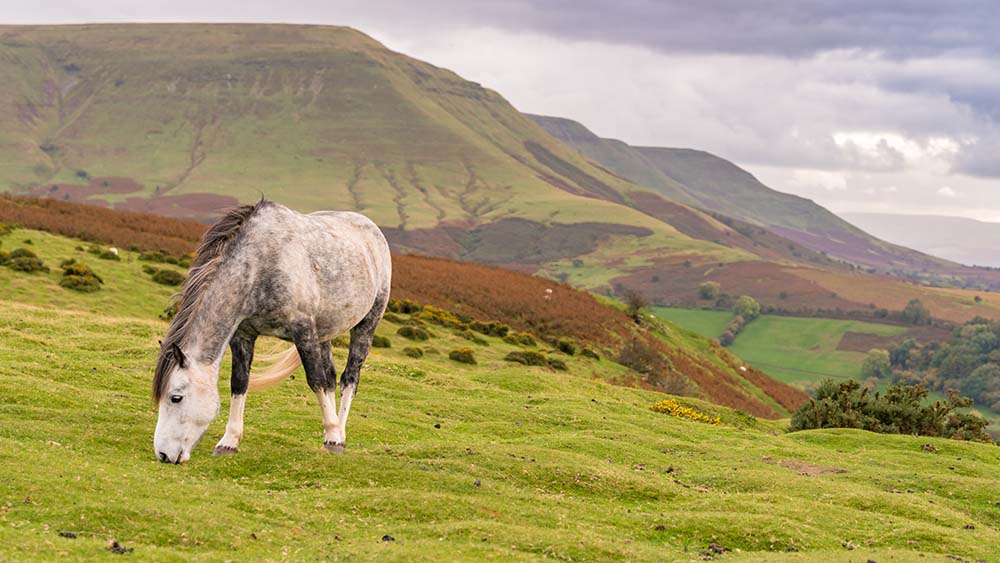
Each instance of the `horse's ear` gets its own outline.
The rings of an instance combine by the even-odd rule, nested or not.
[[[179,366],[182,369],[186,368],[186,357],[180,348],[176,343],[172,343],[171,348],[173,355]]]

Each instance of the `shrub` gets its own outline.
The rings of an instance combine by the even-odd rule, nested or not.
[[[396,324],[406,324],[407,320],[401,317],[394,313],[390,312],[386,312],[383,316],[383,320]]]
[[[32,250],[21,248],[19,248],[12,251],[9,255],[9,259],[13,260],[19,258],[37,258],[37,256]]]
[[[923,404],[929,392],[922,385],[910,386],[895,384],[889,387],[884,394],[871,393],[856,380],[840,382],[825,380],[819,387],[814,398],[800,408],[793,416],[789,431],[795,431],[819,428],[855,428],[882,433],[918,435],[987,442],[993,441],[985,430],[988,421],[974,413],[963,413],[958,410],[972,405],[971,399],[960,397],[954,392],[949,392],[945,402],[939,401],[927,405]]]
[[[638,291],[630,288],[624,291],[623,298],[627,308],[627,314],[631,317],[634,322],[639,323],[641,320],[642,309],[648,305],[648,302],[644,295]]]
[[[590,347],[583,347],[580,352],[580,356],[590,358],[596,360],[600,359],[599,355]]]
[[[100,291],[101,285],[96,277],[90,276],[64,275],[60,280],[59,285],[64,288],[86,293]]]
[[[474,365],[477,364],[473,351],[468,348],[462,348],[460,349],[452,350],[449,354],[449,359],[457,362]]]
[[[513,345],[528,346],[536,346],[536,342],[534,338],[531,334],[520,332],[510,332],[507,336],[503,337],[503,341]]]
[[[546,366],[548,360],[546,356],[540,352],[534,351],[512,351],[505,356],[503,360],[510,362],[514,362],[532,366]]]
[[[567,371],[568,368],[566,364],[563,360],[556,358],[549,358],[547,363],[549,367],[561,371]]]
[[[19,248],[11,252],[8,256],[6,262],[8,267],[14,270],[27,273],[42,272],[49,272],[49,268],[30,250]]]
[[[510,327],[504,324],[496,322],[490,322],[486,323],[474,320],[472,320],[469,324],[470,329],[485,335],[501,338],[507,336],[510,331]]]
[[[892,375],[890,359],[890,355],[888,351],[879,349],[872,349],[867,354],[862,366],[862,375],[867,378],[869,377],[882,378],[888,377]]]
[[[172,299],[166,308],[160,313],[159,318],[165,321],[171,321],[176,315],[178,311],[179,305],[179,299]]]
[[[379,348],[391,348],[391,340],[387,337],[378,335],[374,335],[372,342],[372,347]]]
[[[417,341],[424,341],[430,339],[430,334],[423,328],[411,326],[403,326],[397,330],[396,334],[404,338]]]
[[[172,286],[177,286],[182,284],[185,279],[184,275],[174,270],[162,269],[153,273],[151,277],[154,282],[165,285]]]
[[[420,312],[419,317],[431,323],[450,328],[464,330],[469,328],[468,324],[464,322],[454,314],[449,311],[435,307],[429,306],[424,306]]]
[[[419,313],[422,308],[419,304],[409,299],[398,300],[390,299],[388,303],[387,308],[391,313],[410,314]]]
[[[0,250],[0,265],[5,265],[9,262],[10,258],[10,253],[6,252],[7,251]]]
[[[714,425],[720,424],[721,420],[720,416],[711,417],[692,408],[683,406],[673,399],[666,399],[650,405],[650,409],[656,412],[664,413],[674,417],[681,418]]]
[[[148,265],[149,264],[145,264],[143,265],[142,266],[142,271],[148,275],[152,275],[156,273],[158,269]]]
[[[332,346],[336,348],[349,348],[350,344],[350,338],[348,334],[343,334],[338,336],[331,341]]]
[[[5,223],[0,223],[0,236],[5,236],[11,234],[17,226],[11,224]]]
[[[407,347],[402,350],[403,354],[409,357],[414,358],[419,358],[423,357],[424,353],[420,348],[412,347]]]
[[[922,303],[919,299],[911,299],[901,313],[901,319],[908,324],[919,325],[929,325],[932,321],[931,312]]]
[[[714,300],[719,298],[721,291],[721,287],[719,283],[710,281],[700,284],[698,290],[700,298],[706,300]]]
[[[484,339],[471,330],[467,329],[466,330],[459,332],[458,335],[467,340],[479,345],[488,345],[488,342]]]
[[[737,315],[742,317],[747,323],[755,319],[759,316],[761,308],[759,303],[752,297],[747,295],[742,295],[737,300],[733,307],[733,312]]]
[[[101,259],[108,260],[120,261],[120,257],[117,253],[113,252],[109,249],[105,249],[97,254],[97,257]]]
[[[425,347],[423,350],[425,355],[440,355],[440,351],[438,349],[431,347]]]
[[[652,374],[659,363],[660,359],[656,351],[643,341],[634,338],[625,345],[619,354],[617,362],[641,374]]]
[[[160,250],[152,250],[148,251],[144,251],[139,254],[138,259],[141,261],[150,261],[154,262],[163,263],[166,261],[167,255],[164,251]]]
[[[572,341],[565,339],[559,339],[555,345],[557,350],[561,352],[571,356],[576,353],[576,345]]]

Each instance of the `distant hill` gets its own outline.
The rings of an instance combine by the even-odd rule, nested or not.
[[[634,147],[619,140],[600,138],[578,122],[556,117],[528,115],[537,123],[555,137],[574,147],[589,158],[625,178],[655,189],[665,196],[705,210],[716,212],[766,228],[777,234],[813,249],[850,262],[888,272],[930,272],[947,276],[957,275],[981,278],[985,273],[970,271],[946,260],[879,240],[810,200],[771,189],[745,170],[724,159],[703,151],[684,148]]]
[[[266,196],[301,210],[350,209],[367,214],[383,228],[395,250],[507,266],[603,293],[619,294],[627,287],[639,289],[654,302],[696,304],[698,283],[718,280],[727,294],[751,293],[765,305],[792,311],[841,310],[869,316],[876,307],[902,308],[904,296],[921,295],[943,319],[992,313],[963,305],[972,295],[935,292],[858,272],[855,267],[797,241],[766,223],[713,210],[694,195],[712,186],[694,189],[704,163],[687,155],[685,169],[675,156],[668,167],[644,166],[651,176],[636,181],[554,137],[494,92],[444,69],[392,51],[359,31],[344,27],[252,24],[118,24],[66,26],[0,26],[0,100],[9,111],[0,111],[0,191],[206,221],[225,207]],[[712,166],[721,175],[710,184],[741,191],[754,182],[748,174]],[[787,231],[802,239],[837,240],[806,230],[806,220]],[[649,163],[667,158],[623,147],[624,155]],[[1000,272],[985,272],[979,285],[1000,287]],[[815,215],[821,226],[838,219]]]
[[[912,215],[877,213],[840,213],[842,217],[878,237],[965,265],[1000,267],[1000,224],[959,217],[938,215]]]

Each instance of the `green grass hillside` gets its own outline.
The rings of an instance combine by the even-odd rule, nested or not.
[[[361,32],[343,27],[274,25],[137,25],[0,26],[0,100],[13,110],[0,115],[0,189],[191,218],[211,218],[221,207],[266,196],[301,210],[349,209],[365,213],[389,232],[396,247],[496,263],[510,260],[493,250],[525,245],[519,261],[540,264],[593,251],[615,236],[637,256],[673,248],[720,261],[748,259],[753,254],[680,233],[670,225],[632,208],[631,192],[654,193],[613,175],[549,136],[497,94],[451,72],[389,50]],[[529,222],[535,229],[566,229],[589,242],[578,248],[570,241],[546,248],[512,221]],[[471,227],[481,227],[475,236],[463,236]]]
[[[610,361],[564,356],[568,372],[502,361],[517,346],[486,336],[478,345],[439,327],[430,341],[413,344],[395,333],[400,325],[385,320],[378,330],[392,345],[372,350],[352,412],[346,455],[336,457],[321,450],[322,427],[317,406],[300,372],[290,383],[250,396],[245,440],[236,456],[213,459],[209,451],[225,425],[224,415],[213,424],[190,462],[177,467],[157,462],[150,447],[156,414],[149,401],[151,370],[167,323],[154,319],[171,290],[147,284],[138,262],[103,262],[82,254],[107,283],[98,294],[75,294],[56,286],[54,274],[0,272],[0,477],[0,561],[87,560],[108,556],[115,541],[135,559],[162,561],[370,559],[438,561],[455,560],[613,559],[687,561],[712,557],[724,561],[901,561],[994,560],[1000,557],[1000,489],[995,478],[1000,448],[981,444],[835,430],[783,434],[784,423],[765,421],[694,399],[678,399],[682,405],[721,419],[716,426],[649,410],[664,394],[607,384],[605,379],[625,372]],[[4,238],[4,249],[29,244],[50,266],[80,243],[34,231],[17,230]],[[478,365],[459,364],[446,356],[453,347],[474,347]],[[404,347],[421,347],[420,359],[405,355]],[[343,365],[346,350],[335,347],[336,362]],[[685,331],[667,324],[666,329],[680,339]]]

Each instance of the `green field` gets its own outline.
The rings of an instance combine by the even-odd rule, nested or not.
[[[105,278],[108,294],[75,294],[57,287],[52,274],[21,274],[0,270],[0,561],[81,561],[110,556],[107,546],[117,540],[133,559],[163,561],[374,559],[401,560],[697,560],[713,544],[726,548],[721,561],[948,561],[947,557],[997,559],[1000,555],[1000,487],[995,478],[1000,451],[996,446],[842,430],[782,434],[783,423],[762,421],[697,400],[681,399],[683,404],[723,419],[718,426],[682,420],[648,410],[663,394],[608,385],[595,377],[613,375],[617,364],[572,356],[566,373],[505,363],[500,358],[514,347],[494,338],[474,347],[480,364],[472,367],[447,360],[446,351],[471,344],[441,328],[424,347],[443,352],[415,360],[400,353],[410,343],[395,335],[396,326],[384,321],[378,332],[392,339],[392,348],[372,351],[348,427],[348,452],[340,457],[321,451],[322,428],[317,406],[302,377],[250,397],[245,438],[238,455],[215,459],[209,454],[225,423],[224,415],[215,422],[188,464],[173,466],[157,462],[150,446],[156,413],[149,403],[149,381],[165,323],[154,319],[169,289],[147,285],[137,262],[92,263]],[[73,241],[20,231],[5,239],[5,247],[30,234],[35,249],[50,262],[74,250]],[[334,350],[341,365],[345,350]]]
[[[854,332],[890,336],[904,333],[907,329],[903,327],[859,321],[763,315],[745,327],[730,349],[739,356],[777,379],[806,389],[826,378],[861,378],[861,366],[865,353],[837,349],[844,332]],[[659,317],[676,323],[707,337],[714,338],[721,334],[733,314],[725,311],[654,307],[652,311]]]
[[[733,313],[726,311],[682,308],[674,307],[653,306],[648,309],[659,318],[670,321],[709,339],[718,338],[724,331],[729,322],[733,317]]]

